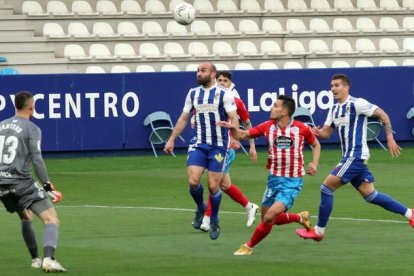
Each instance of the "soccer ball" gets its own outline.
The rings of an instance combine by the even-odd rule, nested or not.
[[[177,4],[175,8],[174,7],[173,15],[176,22],[182,25],[188,25],[192,23],[194,21],[195,17],[195,11],[194,7],[190,4],[183,2],[178,4]]]

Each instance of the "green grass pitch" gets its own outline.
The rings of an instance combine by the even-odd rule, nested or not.
[[[224,195],[221,207],[220,218],[222,232],[219,240],[211,241],[206,233],[194,230],[191,226],[194,204],[188,192],[185,162],[186,155],[162,156],[157,159],[152,156],[79,158],[60,159],[52,158],[46,160],[51,179],[63,194],[63,201],[56,206],[61,222],[60,238],[56,257],[69,271],[69,275],[300,275],[413,275],[414,265],[412,254],[414,246],[414,231],[404,217],[390,213],[379,207],[366,203],[350,184],[336,192],[334,208],[327,230],[325,239],[319,243],[298,238],[293,231],[299,226],[294,224],[275,227],[268,237],[258,245],[251,256],[232,256],[233,252],[242,244],[248,240],[257,223],[251,228],[245,227],[246,219],[243,208]],[[369,166],[375,177],[377,190],[387,193],[404,204],[414,207],[414,184],[413,180],[414,158],[414,148],[405,148],[399,158],[393,158],[382,149],[373,149]],[[0,234],[1,258],[0,267],[3,275],[38,275],[44,273],[30,268],[30,259],[20,234],[20,225],[17,215],[10,215],[0,206]],[[247,156],[239,150],[231,171],[232,179],[252,202],[260,203],[265,184],[267,173],[265,169],[266,152],[259,152],[259,162],[253,165]],[[323,149],[317,176],[306,176],[303,190],[290,211],[295,212],[309,209],[315,224],[319,201],[319,187],[325,177],[340,159],[340,151]],[[35,227],[41,244],[42,224],[35,218]],[[306,151],[306,161],[310,160],[310,152]]]

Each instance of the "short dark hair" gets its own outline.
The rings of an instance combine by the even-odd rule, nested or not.
[[[287,109],[288,111],[289,117],[292,117],[293,113],[294,114],[296,106],[294,99],[291,97],[283,95],[279,95],[277,99],[283,101],[283,107]]]
[[[332,76],[332,80],[342,80],[343,83],[349,86],[351,86],[351,82],[348,76],[344,74],[336,74]]]
[[[18,92],[15,96],[15,101],[14,99],[15,106],[17,110],[22,110],[26,108],[29,101],[29,100],[33,99],[33,94],[27,91],[20,91],[22,92]]]
[[[217,79],[221,76],[222,76],[229,79],[230,80],[232,80],[232,73],[228,71],[221,71],[219,72],[218,72],[216,77]]]

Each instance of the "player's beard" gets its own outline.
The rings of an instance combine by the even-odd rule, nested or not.
[[[199,85],[206,86],[211,82],[211,77],[209,76],[205,76],[207,77],[202,78],[204,77],[197,78],[197,82]]]

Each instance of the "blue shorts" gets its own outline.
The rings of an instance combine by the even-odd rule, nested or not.
[[[264,193],[262,201],[262,206],[270,207],[274,202],[279,201],[283,203],[286,207],[286,211],[290,209],[301,190],[303,185],[303,178],[292,178],[286,177],[276,176],[269,174],[268,178],[266,191]]]
[[[227,152],[227,156],[223,171],[224,175],[225,174],[229,173],[231,165],[235,158],[235,149],[231,148],[229,148]]]
[[[226,161],[226,156],[227,148],[223,147],[213,146],[205,144],[191,144],[188,149],[187,167],[193,165],[202,167],[207,169],[212,172],[222,172],[224,165]]]
[[[353,158],[355,157],[343,158],[340,163],[332,170],[330,174],[334,175],[341,178],[343,184],[347,184],[345,183],[351,182],[354,187],[358,188],[362,182],[372,183],[374,182],[374,178],[371,172],[369,171],[366,160],[358,159]]]

